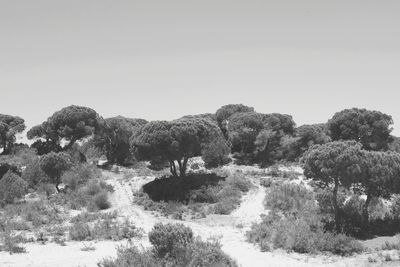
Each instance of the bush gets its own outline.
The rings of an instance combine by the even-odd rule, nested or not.
[[[182,224],[168,224],[164,225],[160,223],[157,223],[149,234],[149,242],[153,245],[155,252],[158,257],[163,257],[168,254],[172,256],[178,251],[184,249],[187,245],[193,241],[193,233],[191,229],[187,227]]]
[[[363,249],[361,244],[350,237],[340,234],[336,235],[329,232],[324,232],[322,226],[319,222],[319,217],[306,212],[306,216],[297,217],[291,216],[283,217],[276,215],[268,215],[260,224],[254,224],[249,232],[247,232],[247,237],[249,241],[260,245],[262,251],[267,251],[280,248],[290,251],[294,251],[300,253],[330,252],[334,254],[345,256],[361,252]]]
[[[36,188],[40,186],[42,184],[50,182],[49,178],[40,167],[39,163],[39,159],[36,159],[26,166],[26,167],[22,174],[22,178],[27,182],[30,188]]]
[[[142,230],[138,228],[133,224],[130,221],[126,220],[123,222],[106,217],[105,219],[101,219],[93,224],[88,223],[79,221],[72,224],[69,229],[69,235],[72,240],[82,241],[87,240],[112,240],[116,241],[124,239],[129,239],[142,236]]]
[[[233,267],[238,266],[231,258],[222,251],[219,243],[214,241],[203,241],[198,238],[194,238],[191,229],[180,224],[168,224],[164,225],[160,224],[156,224],[153,229],[149,234],[149,240],[153,246],[151,249],[141,250],[133,246],[125,247],[118,247],[117,259],[105,259],[97,265],[101,267],[128,267],[132,266],[145,267],[162,267],[166,266],[189,267],[206,267],[210,266]]]
[[[91,229],[88,223],[78,222],[73,224],[72,224],[69,229],[69,236],[71,240],[75,240],[79,241],[90,240],[92,239]]]
[[[102,191],[94,196],[94,203],[99,210],[102,210],[110,208],[111,206],[110,202],[108,200],[108,193],[104,191]]]
[[[22,239],[18,236],[16,236],[8,229],[5,230],[5,231],[1,233],[0,237],[1,243],[4,245],[0,246],[0,251],[5,251],[11,253],[9,254],[18,253],[22,253],[26,252],[25,248],[20,246],[19,247],[20,239]]]
[[[74,190],[88,182],[89,180],[93,180],[97,179],[101,177],[101,174],[99,170],[92,165],[86,164],[77,164],[79,165],[75,165],[72,169],[67,171],[62,175],[61,179],[62,181],[69,189]]]
[[[190,174],[183,178],[179,177],[162,177],[144,185],[143,187],[143,191],[148,194],[151,199],[155,201],[173,201],[188,202],[190,198],[190,191],[199,189],[204,186],[217,185],[219,181],[226,179],[224,177],[220,177],[215,174]]]
[[[137,247],[133,246],[125,246],[127,247],[120,246],[117,250],[117,259],[111,259],[113,258],[104,259],[100,262],[98,264],[99,267],[156,267],[160,267],[162,266],[158,259],[152,255],[152,251],[148,250],[140,251]]]
[[[309,202],[314,201],[312,192],[308,191],[305,187],[300,185],[288,183],[282,183],[284,184],[275,185],[271,188],[270,193],[266,195],[264,202],[265,207],[274,211],[280,211],[286,214],[296,214],[300,212],[305,206]]]
[[[8,171],[3,177],[0,181],[0,203],[6,204],[13,203],[15,199],[22,198],[25,194],[27,192],[27,188],[28,186],[26,182],[22,178],[10,171]]]

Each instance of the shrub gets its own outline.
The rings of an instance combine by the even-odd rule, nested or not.
[[[172,256],[179,250],[184,249],[187,245],[193,241],[193,233],[191,229],[187,227],[182,224],[166,224],[156,223],[153,228],[149,234],[149,242],[153,245],[155,252],[158,257],[163,257],[168,254]]]
[[[122,223],[117,220],[114,220],[108,217],[104,218],[106,219],[101,219],[92,224],[85,222],[77,221],[72,224],[69,229],[69,235],[72,240],[82,241],[85,240],[114,240],[116,241],[124,239],[129,239],[142,236],[142,230],[138,228],[133,224],[130,221],[126,220]]]
[[[32,223],[33,226],[38,227],[44,225],[57,224],[62,223],[65,218],[64,213],[56,206],[52,204],[47,201],[33,201],[35,202],[30,202],[17,205],[7,205],[5,208],[5,216],[12,218],[22,217],[21,219]]]
[[[153,229],[149,234],[149,239],[153,247],[150,249],[145,249],[139,250],[136,246],[119,247],[117,253],[117,259],[108,258],[100,262],[97,266],[104,267],[128,267],[132,266],[145,267],[162,267],[166,266],[189,267],[205,267],[209,266],[236,267],[237,265],[229,256],[222,252],[220,244],[215,241],[203,241],[199,238],[194,238],[191,229],[180,224],[168,224],[164,225],[160,224],[156,224]]]
[[[152,251],[148,250],[140,251],[137,247],[133,246],[120,246],[117,250],[117,258],[115,259],[110,258],[104,259],[100,262],[98,264],[99,267],[133,267],[131,266],[140,267],[161,267],[161,264],[157,258],[153,256]]]
[[[71,240],[83,241],[84,240],[91,240],[92,238],[91,230],[89,224],[87,223],[78,222],[73,224],[72,224],[69,229],[69,236]]]
[[[71,190],[75,190],[80,186],[86,183],[87,181],[100,177],[100,174],[96,173],[99,171],[93,168],[93,166],[86,164],[76,164],[72,169],[65,171],[61,177],[62,182]]]
[[[3,177],[0,181],[0,204],[3,203],[10,204],[8,203],[13,203],[15,199],[23,197],[27,191],[27,183],[22,178],[10,171],[8,171]]]
[[[334,254],[345,256],[361,252],[363,248],[361,244],[350,237],[340,234],[336,235],[328,232],[324,232],[322,226],[319,222],[319,218],[311,213],[306,213],[307,215],[297,218],[293,216],[283,217],[276,215],[270,215],[264,218],[262,222],[258,224],[254,224],[249,232],[247,232],[247,237],[249,241],[260,245],[262,251],[267,251],[279,248],[300,253],[330,252]]]
[[[200,266],[202,267],[211,266],[237,267],[237,263],[233,260],[226,254],[221,250],[221,246],[218,242],[214,241],[201,241],[200,239],[196,239],[194,243],[191,244],[189,250],[190,260],[187,266],[195,267]]]
[[[26,167],[22,173],[22,177],[28,184],[30,188],[36,188],[42,184],[44,183],[48,183],[49,182],[49,178],[45,173],[40,167],[39,163],[39,159],[36,159],[26,166]]]
[[[305,206],[309,202],[314,201],[312,192],[308,191],[305,187],[300,185],[288,183],[284,183],[279,185],[275,185],[271,188],[270,193],[266,195],[264,202],[265,207],[274,211],[280,211],[286,214],[296,214],[300,212]]]
[[[1,233],[0,237],[1,243],[4,245],[0,246],[0,251],[5,251],[11,253],[9,254],[18,253],[22,253],[26,252],[25,248],[20,246],[19,245],[21,239],[20,237],[13,234],[9,229],[5,229],[5,231]]]
[[[109,201],[108,200],[108,193],[104,191],[102,191],[94,196],[94,203],[98,209],[102,210],[110,208],[111,205]]]

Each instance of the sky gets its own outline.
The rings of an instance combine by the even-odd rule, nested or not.
[[[80,0],[0,0],[0,113],[17,115],[25,119],[28,127],[41,123],[57,110],[72,104],[92,107],[104,118],[119,115],[150,120],[170,120],[189,114],[215,112],[221,105],[237,103],[253,106],[258,112],[267,113],[278,112],[292,115],[297,125],[326,122],[334,113],[346,108],[358,107],[382,111],[394,117],[394,134],[400,135],[400,67],[400,1],[396,0],[281,0],[277,1],[233,0],[169,1]]]

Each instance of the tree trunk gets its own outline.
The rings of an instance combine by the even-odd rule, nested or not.
[[[180,177],[185,177],[186,175],[186,169],[187,159],[185,158],[182,160],[184,161],[178,160],[179,169],[180,173]]]
[[[367,228],[369,219],[369,213],[368,209],[370,202],[372,198],[371,194],[369,193],[367,193],[367,197],[363,207],[362,216],[362,226],[364,229],[365,230]]]
[[[174,177],[177,177],[178,176],[176,170],[175,162],[174,161],[170,161],[170,171]]]
[[[336,232],[339,233],[340,231],[340,218],[339,209],[337,201],[337,196],[339,185],[339,183],[336,177],[335,182],[335,183],[333,191],[333,200],[332,198],[334,208],[335,220]]]

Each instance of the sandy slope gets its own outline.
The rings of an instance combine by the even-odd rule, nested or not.
[[[255,246],[245,241],[245,233],[253,222],[260,220],[260,215],[266,212],[263,206],[263,200],[265,196],[265,189],[259,185],[259,180],[253,178],[254,188],[244,196],[241,206],[230,215],[211,215],[206,218],[190,221],[178,221],[165,218],[144,210],[140,207],[132,204],[133,197],[132,192],[153,179],[152,177],[131,177],[127,179],[124,175],[106,172],[107,182],[113,185],[115,190],[110,199],[114,210],[118,211],[120,215],[133,221],[136,225],[145,229],[147,234],[156,222],[180,222],[192,228],[195,233],[205,239],[212,237],[219,237],[222,245],[222,249],[232,257],[242,266],[248,267],[267,266],[365,266],[367,255],[349,258],[331,257],[315,257],[293,253],[287,253],[278,251],[270,252],[262,252]],[[0,266],[36,266],[40,267],[55,266],[59,267],[80,266],[95,266],[98,261],[105,257],[117,255],[115,246],[122,243],[107,241],[94,243],[95,251],[85,252],[80,250],[83,246],[82,242],[70,242],[64,247],[51,243],[45,245],[31,244],[26,245],[28,253],[10,255],[0,251]],[[134,243],[145,246],[149,245],[146,237]]]

